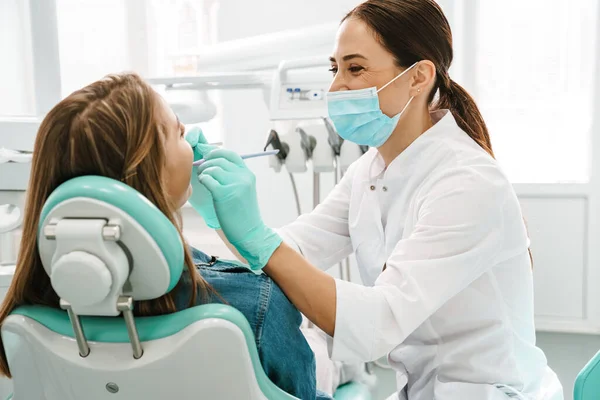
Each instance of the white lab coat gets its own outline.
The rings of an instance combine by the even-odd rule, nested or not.
[[[336,279],[337,303],[335,334],[330,343],[331,359],[350,362],[375,360],[387,354],[390,364],[396,369],[398,391],[393,398],[419,400],[505,399],[518,393],[516,398],[541,399],[544,379],[559,385],[554,373],[548,369],[545,355],[535,344],[532,272],[528,252],[528,237],[517,198],[509,182],[495,161],[458,127],[451,113],[443,109],[432,114],[435,125],[416,140],[386,168],[377,150],[372,149],[351,166],[340,183],[315,211],[278,230],[283,239],[319,268],[328,269],[354,251],[364,286]]]

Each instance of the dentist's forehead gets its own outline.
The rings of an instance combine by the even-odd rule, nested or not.
[[[376,60],[392,56],[379,42],[371,28],[361,20],[354,18],[349,18],[341,24],[338,30],[333,51],[332,57],[337,62],[342,62],[357,58],[362,59],[362,61],[369,60]]]

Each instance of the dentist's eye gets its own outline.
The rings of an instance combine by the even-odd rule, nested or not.
[[[364,68],[360,66],[353,66],[348,69],[350,72],[354,74],[359,72],[363,70]]]
[[[338,72],[338,68],[334,66],[333,66],[328,70],[334,75]]]

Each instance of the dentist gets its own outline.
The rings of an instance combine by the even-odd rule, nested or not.
[[[329,115],[341,138],[372,148],[352,166],[324,202],[313,211],[275,232],[263,223],[257,202],[254,176],[237,154],[226,150],[212,150],[198,169],[200,183],[213,196],[214,210],[224,234],[254,269],[261,269],[274,280],[303,314],[330,336],[331,359],[350,362],[375,360],[387,354],[390,363],[397,371],[398,392],[391,398],[417,400],[547,399],[548,381],[559,388],[552,399],[562,399],[562,390],[542,351],[535,344],[532,274],[527,235],[517,197],[494,157],[487,128],[472,97],[447,74],[453,57],[451,30],[441,8],[432,0],[369,0],[353,9],[342,21],[331,60],[333,79],[327,98]],[[354,252],[364,286],[336,279],[322,272]]]

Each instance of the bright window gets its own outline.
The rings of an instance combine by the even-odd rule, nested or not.
[[[475,82],[474,93],[488,125],[497,157],[513,182],[553,183],[560,182],[585,182],[589,179],[591,125],[594,114],[594,73],[599,55],[596,41],[598,20],[598,0],[559,1],[535,0],[477,1],[475,55]]]
[[[149,40],[152,45],[152,49],[150,57],[154,75],[192,75],[197,72],[196,56],[191,55],[203,46],[212,42],[211,34],[215,21],[211,19],[211,2],[204,0],[152,0],[149,4],[149,22],[148,26]]]
[[[84,1],[56,0],[57,12],[61,71],[62,93],[63,97],[77,89],[100,78],[109,73],[120,72],[131,69],[132,65],[128,50],[127,19],[127,11],[125,5],[125,0],[88,0]]]
[[[34,95],[30,29],[29,24],[29,10],[27,1],[17,0],[0,0],[0,58],[3,62],[0,62],[0,116],[20,116],[35,115],[35,102]]]
[[[60,67],[60,93],[54,94],[57,99],[66,96],[79,88],[111,73],[134,71],[145,77],[193,75],[197,73],[197,57],[193,55],[203,46],[210,44],[214,36],[218,2],[213,0],[91,0],[82,1],[55,0]],[[36,115],[35,98],[34,65],[32,53],[29,1],[1,0],[0,5],[0,54],[10,62],[0,63],[0,116],[19,116]],[[204,124],[213,140],[218,142],[221,137],[221,121],[219,115],[211,121]],[[218,107],[220,101],[217,93],[209,91],[207,99]]]
[[[83,1],[57,0],[62,87],[64,96],[76,89],[109,73],[133,70],[145,77],[183,75],[193,75],[196,71],[196,58],[180,54],[189,53],[207,43],[210,24],[205,0],[155,0],[149,1],[129,0],[89,0]]]

